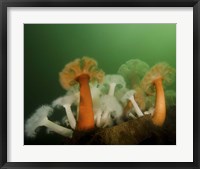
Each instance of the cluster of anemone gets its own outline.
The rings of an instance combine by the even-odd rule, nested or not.
[[[158,126],[162,126],[166,117],[166,99],[167,101],[167,106],[175,104],[175,92],[171,90],[165,93],[163,86],[172,82],[175,70],[166,63],[159,63],[150,68],[148,64],[138,59],[132,59],[121,65],[116,74],[106,74],[98,66],[97,62],[93,59],[88,57],[81,57],[65,65],[64,69],[59,74],[60,85],[67,91],[65,95],[54,100],[51,105],[46,105],[39,107],[33,115],[26,121],[25,128],[25,134],[29,137],[36,137],[36,129],[40,126],[46,126],[49,130],[66,137],[71,138],[75,130],[80,131],[89,131],[98,128],[112,127],[131,119],[136,119],[148,114],[152,115],[152,123]],[[65,127],[48,120],[54,111],[55,107],[60,108],[64,108],[66,115],[62,120],[65,124]],[[72,106],[77,107],[72,110]]]

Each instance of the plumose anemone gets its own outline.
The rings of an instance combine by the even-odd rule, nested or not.
[[[108,95],[104,95],[103,97],[102,95],[100,102],[100,107],[102,108],[100,108],[102,112],[102,114],[100,122],[100,126],[103,127],[112,126],[115,119],[116,122],[120,121],[121,115],[122,117],[122,112],[123,110],[121,105],[117,99],[113,96]],[[112,119],[111,115],[115,116],[114,117],[114,119]]]
[[[125,93],[123,97],[121,99],[122,102],[125,102],[130,101],[133,106],[138,117],[144,116],[143,115],[143,114],[141,110],[136,102],[134,97],[135,91],[133,90],[129,90],[129,91]]]
[[[61,106],[65,108],[66,115],[68,119],[66,122],[67,125],[68,121],[72,129],[75,129],[76,125],[76,121],[72,111],[71,109],[71,105],[74,103],[77,98],[75,95],[71,94],[72,95],[66,95],[62,97],[60,97],[53,101],[52,104],[53,107],[57,106]]]
[[[165,120],[166,116],[166,110],[165,95],[163,86],[163,82],[165,82],[167,84],[171,83],[173,79],[174,73],[175,75],[175,70],[166,63],[159,63],[155,65],[146,73],[141,83],[141,85],[145,92],[151,95],[155,87],[156,93],[156,97],[155,110],[153,114],[152,120],[154,124],[158,126],[162,126]]]
[[[26,121],[25,128],[25,133],[27,137],[35,137],[36,135],[36,129],[40,126],[44,126],[48,128],[50,130],[56,133],[65,137],[72,137],[73,131],[64,127],[61,126],[49,120],[48,117],[49,116],[53,113],[53,109],[50,106],[44,105],[42,106],[36,110],[36,112]]]
[[[118,74],[122,75],[124,78],[129,89],[133,89],[136,91],[135,94],[135,99],[138,104],[143,111],[145,108],[145,99],[144,94],[140,87],[140,83],[145,74],[149,69],[149,65],[146,63],[138,59],[130,59],[119,67],[118,72]],[[129,99],[124,109],[124,113],[125,115],[131,110],[133,105]]]
[[[92,103],[92,99],[89,84],[90,80],[92,82],[96,81],[101,82],[103,81],[104,73],[103,71],[98,68],[97,63],[95,60],[88,57],[83,57],[80,59],[76,59],[65,66],[63,70],[59,73],[60,77],[60,82],[63,88],[68,89],[72,86],[78,83],[79,83],[80,89],[80,95],[79,114],[76,129],[80,131],[84,131],[94,129],[95,125],[94,119],[94,115]]]
[[[125,63],[120,66],[118,70],[118,74],[122,75],[124,78],[126,82],[128,88],[133,89],[135,89],[140,83],[140,82],[145,74],[149,69],[149,65],[146,63],[138,59],[130,59]]]
[[[139,107],[141,110],[145,110],[146,106],[146,99],[147,97],[141,87],[137,87],[134,91],[135,91],[134,94],[134,99],[137,103]],[[132,102],[129,100],[128,99],[128,103],[127,101],[125,108],[124,106],[124,115],[127,116],[127,115],[131,110],[133,106]]]

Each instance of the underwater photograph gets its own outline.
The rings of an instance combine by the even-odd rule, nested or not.
[[[176,145],[176,24],[24,24],[24,145],[137,145]]]

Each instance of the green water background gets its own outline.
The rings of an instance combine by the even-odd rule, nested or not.
[[[173,67],[176,68],[176,24],[25,24],[24,27],[24,118],[25,120],[40,106],[44,104],[51,104],[52,101],[58,97],[65,94],[65,90],[60,85],[58,79],[58,74],[63,68],[65,64],[79,57],[86,56],[92,57],[97,61],[100,68],[104,70],[106,74],[115,74],[120,66],[121,65],[130,59],[139,59],[146,62],[151,66],[159,62],[166,62]],[[174,83],[168,88],[175,89],[176,83]],[[25,139],[25,144],[31,143]]]

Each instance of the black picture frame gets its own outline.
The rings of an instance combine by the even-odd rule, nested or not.
[[[0,86],[0,145],[0,167],[3,168],[67,168],[108,168],[147,168],[151,169],[156,168],[174,168],[187,169],[191,168],[195,169],[199,168],[200,160],[200,155],[199,157],[200,149],[200,119],[199,112],[200,104],[198,103],[200,94],[199,90],[200,78],[199,79],[200,71],[200,58],[199,60],[200,54],[200,4],[199,0],[112,0],[60,0],[59,1],[53,0],[26,0],[28,1],[20,0],[0,0],[0,39],[1,37],[0,45],[0,81],[1,79]],[[109,162],[111,163],[96,163],[92,162],[80,163],[67,162],[59,163],[58,162],[46,163],[38,162],[34,163],[20,162],[7,162],[7,84],[7,18],[7,7],[193,7],[193,74],[193,101],[194,99],[193,106],[194,115],[193,118],[193,162],[147,162],[143,163],[139,162],[117,163]]]

